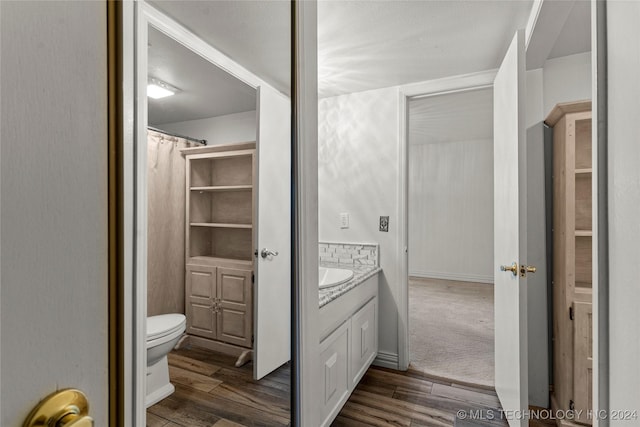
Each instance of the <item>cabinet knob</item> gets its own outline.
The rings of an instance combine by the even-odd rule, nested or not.
[[[31,412],[25,421],[22,427],[41,427],[45,426],[66,427],[93,427],[94,423],[92,418],[88,414],[89,405],[85,394],[79,390],[75,389],[64,389],[51,394],[41,401]]]

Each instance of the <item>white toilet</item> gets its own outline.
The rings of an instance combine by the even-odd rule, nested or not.
[[[147,408],[148,407],[167,397],[175,391],[175,387],[170,383],[169,378],[167,355],[176,345],[185,331],[186,317],[182,314],[164,314],[162,315],[152,316],[147,318],[147,334],[146,338],[147,354],[146,396],[145,403]]]

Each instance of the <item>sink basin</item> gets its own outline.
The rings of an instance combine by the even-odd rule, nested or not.
[[[353,271],[344,269],[337,268],[333,268],[319,267],[319,289],[326,288],[336,286],[344,283],[352,279],[353,275],[354,275]]]

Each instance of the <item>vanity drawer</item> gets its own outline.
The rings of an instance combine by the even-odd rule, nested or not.
[[[373,297],[368,303],[352,316],[351,321],[351,352],[350,356],[351,362],[351,388],[354,388],[362,377],[377,354],[377,318],[378,314],[377,303],[377,297]]]

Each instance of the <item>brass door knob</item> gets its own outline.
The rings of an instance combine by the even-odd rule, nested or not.
[[[22,427],[47,427],[51,426],[60,427],[94,427],[93,419],[88,415],[89,405],[85,394],[79,390],[75,389],[64,389],[51,394],[41,401],[31,412],[25,421]]]
[[[518,264],[515,262],[513,262],[512,265],[508,266],[509,265],[502,265],[500,266],[500,270],[505,272],[509,271],[510,272],[515,276],[517,276],[518,272]]]

